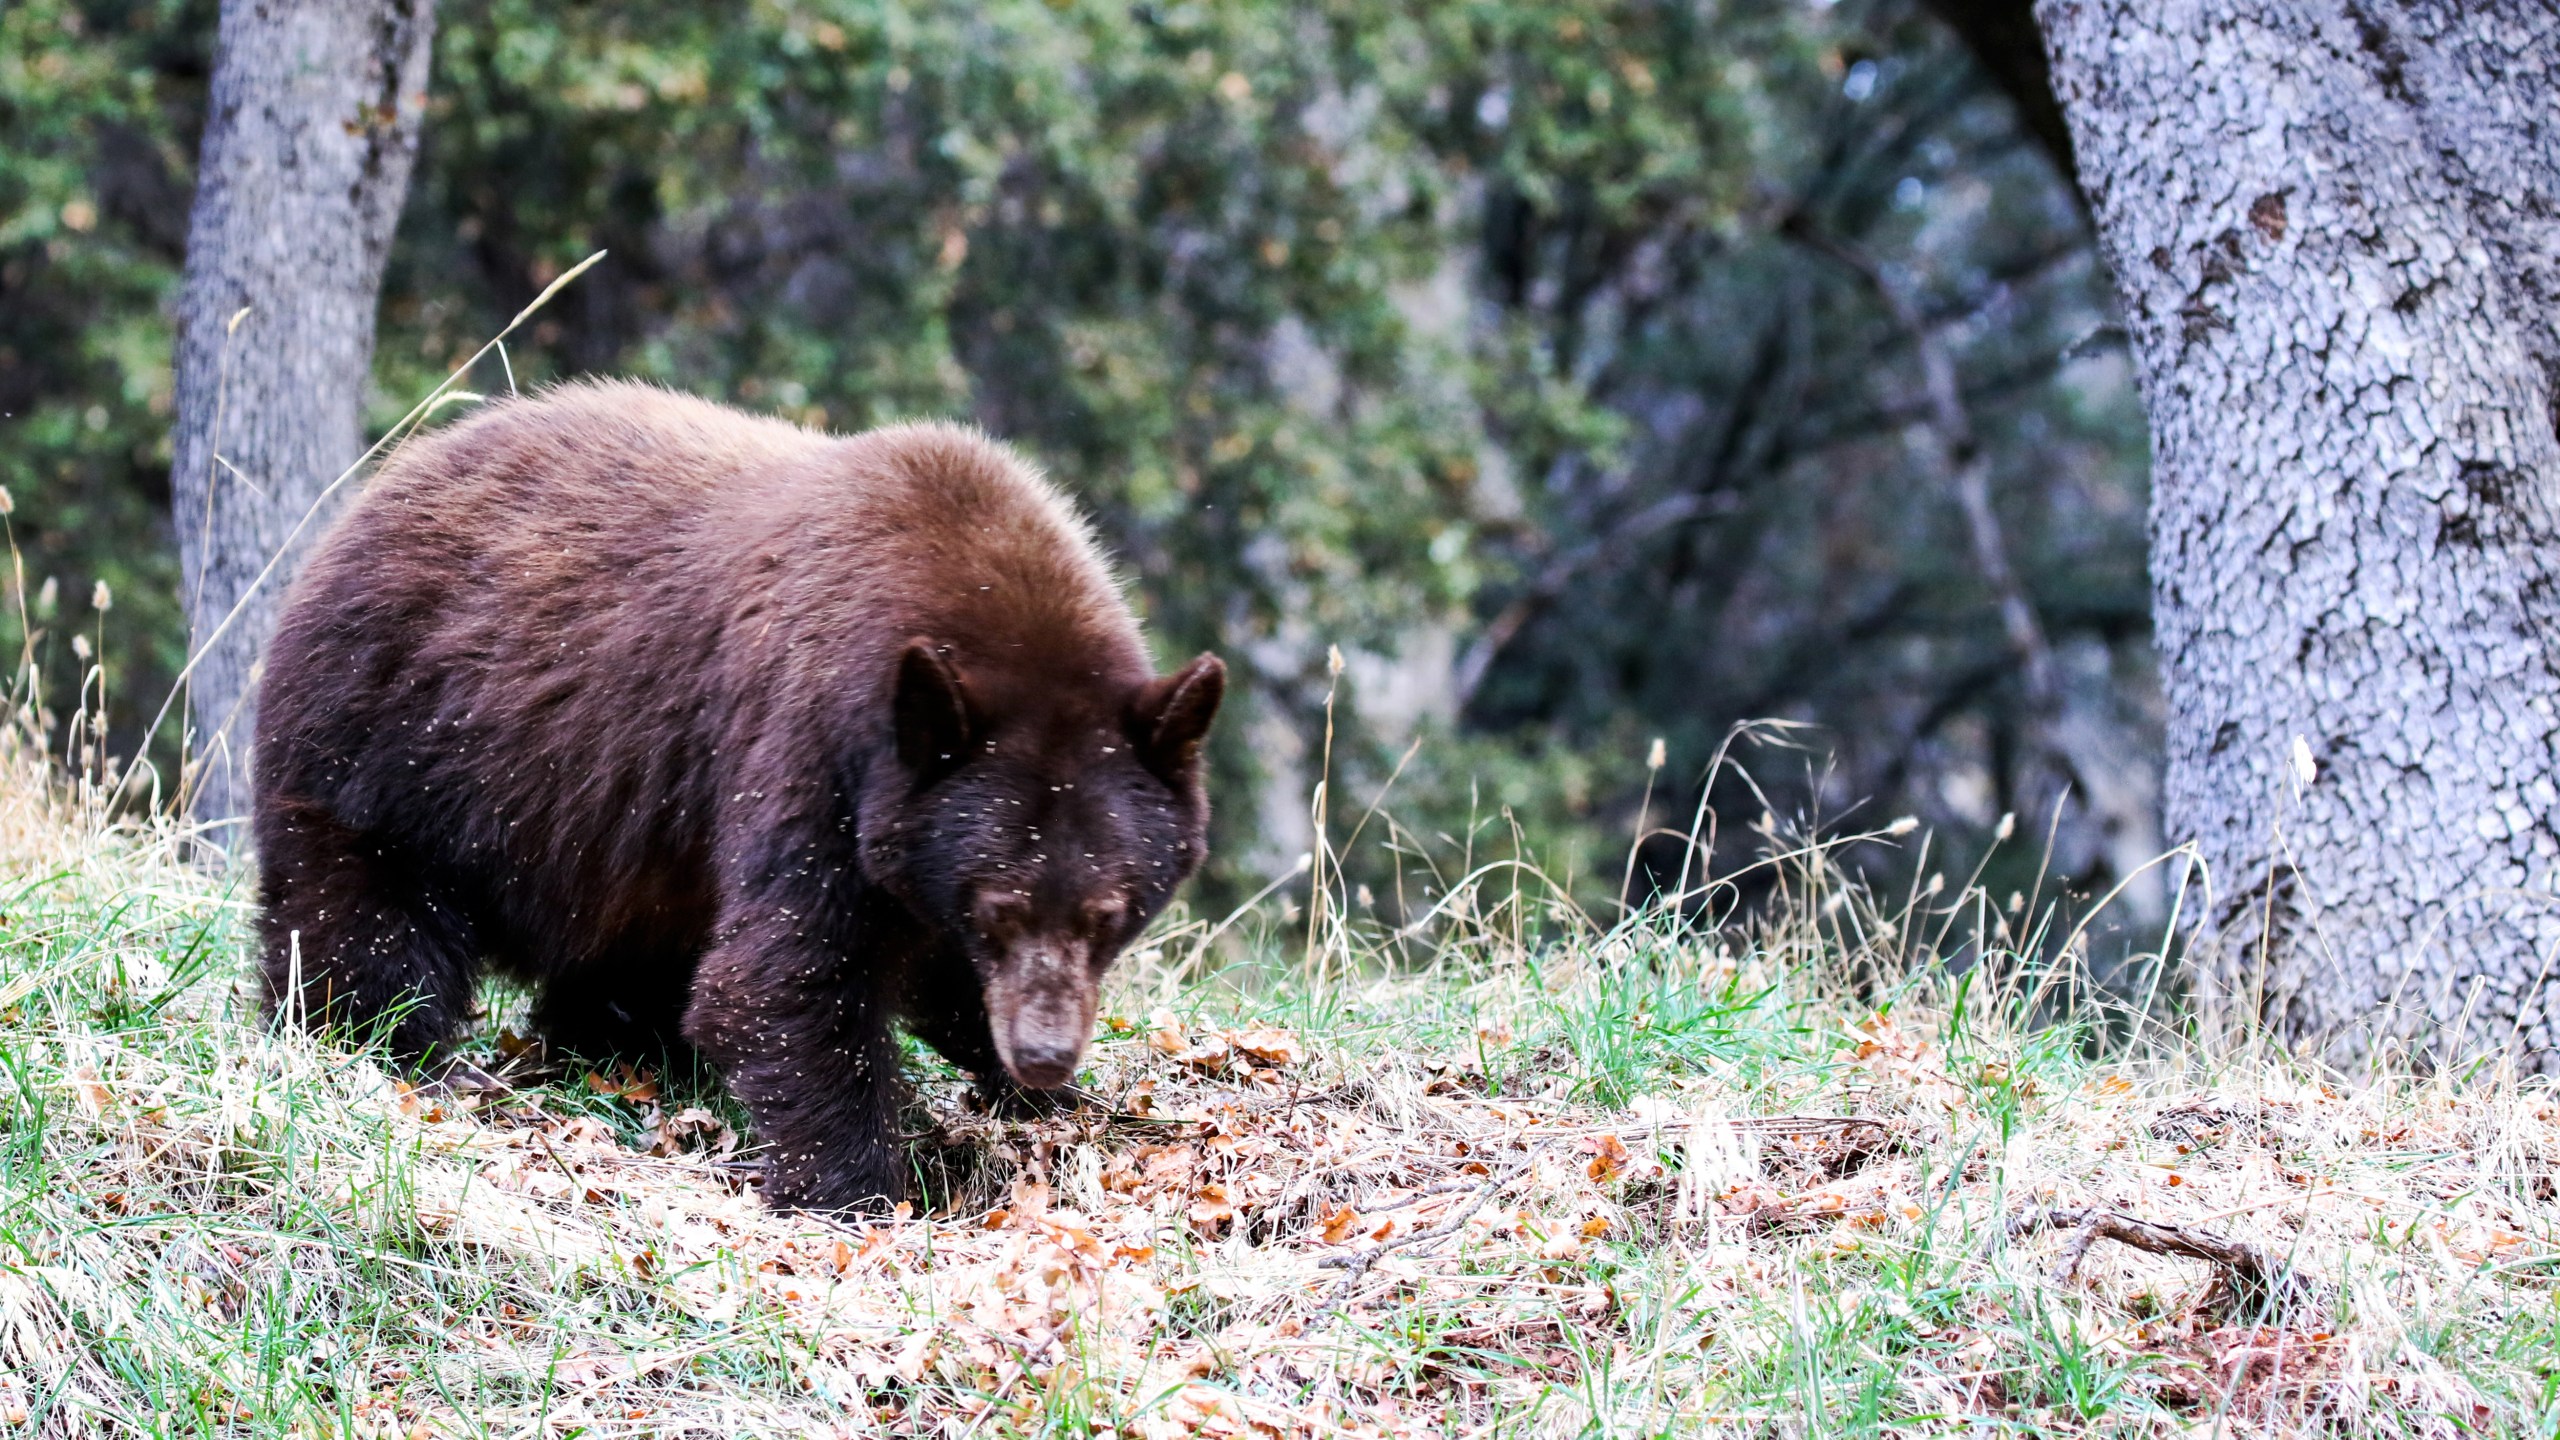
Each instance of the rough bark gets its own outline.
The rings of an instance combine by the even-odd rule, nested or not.
[[[227,0],[223,3],[177,320],[173,502],[193,652],[188,699],[191,813],[208,824],[234,820],[248,811],[248,744],[254,732],[254,673],[297,554],[260,578],[331,482],[358,458],[381,272],[412,167],[426,92],[433,0]],[[325,527],[315,519],[292,543],[297,553]]]
[[[2552,973],[2560,948],[2560,792],[2553,781],[2560,750],[2560,443],[2553,403],[2560,366],[2560,265],[2560,21],[2532,0],[2209,4],[2196,0],[2043,0],[2039,10],[2098,230],[2119,282],[2154,435],[2154,612],[2169,707],[2166,822],[2208,862],[2215,893],[2202,972],[2213,996],[2349,1063],[2401,1044],[2433,1059],[2512,1046],[2531,1069],[2560,1069]]]

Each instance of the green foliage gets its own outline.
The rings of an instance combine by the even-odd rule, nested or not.
[[[186,194],[213,5],[169,0],[106,4],[32,0],[0,8],[0,481],[15,504],[14,537],[23,550],[27,598],[56,597],[33,608],[45,695],[60,705],[84,693],[85,664],[70,648],[69,633],[101,633],[115,683],[149,693],[112,697],[130,750],[132,705],[154,705],[185,654],[167,499],[170,328],[164,310],[183,246]],[[24,637],[14,578],[0,573],[0,650],[14,673]],[[89,603],[102,580],[114,604],[103,616]]]
[[[1515,325],[1549,337],[1588,401],[1624,422],[1614,451],[1556,449],[1520,523],[1491,538],[1497,578],[1484,595],[1467,719],[1498,735],[1537,730],[1567,748],[1628,754],[1633,725],[1667,739],[1673,808],[1651,823],[1686,825],[1705,763],[1738,721],[1777,716],[1819,727],[1791,737],[1797,751],[1748,750],[1760,793],[1726,776],[1713,795],[1731,834],[1766,805],[1792,814],[1882,821],[1909,812],[1939,824],[1964,862],[2005,810],[2035,825],[2053,813],[2015,655],[1957,497],[1911,335],[1845,254],[1859,257],[1900,296],[1950,362],[2010,559],[2060,661],[2063,712],[2111,759],[2097,779],[2146,776],[2154,753],[2144,616],[2142,428],[2121,358],[2108,340],[2109,300],[2070,192],[1948,37],[1903,7],[1878,4],[1824,34],[1818,74],[1786,71],[1755,49],[1773,104],[1750,162],[1754,197],[1722,221],[1561,199],[1525,179],[1487,206],[1488,289]],[[2113,873],[2148,840],[2148,796],[2097,796],[2084,775],[2063,815],[2060,870],[2081,883]],[[1636,776],[1627,766],[1609,808],[1634,809]]]
[[[1458,511],[1477,440],[1472,407],[1405,381],[1444,368],[1467,380],[1467,356],[1429,348],[1394,302],[1394,287],[1421,279],[1443,253],[1431,174],[1359,131],[1328,145],[1319,130],[1363,79],[1338,46],[1386,14],[1255,5],[1138,9],[1044,4],[760,7],[747,19],[675,5],[574,11],[495,2],[448,9],[424,176],[393,285],[385,375],[446,359],[579,254],[609,246],[616,256],[516,360],[518,379],[610,364],[836,427],[922,413],[973,415],[1034,450],[1098,510],[1177,644],[1208,644],[1294,617],[1346,642],[1386,633],[1415,613],[1445,613],[1467,593],[1460,548],[1429,543]],[[1336,371],[1342,404],[1314,414],[1290,405],[1269,356],[1283,330]],[[582,308],[614,317],[604,335],[580,323]],[[1379,189],[1398,184],[1410,198],[1381,207]],[[1386,169],[1354,188],[1351,165]]]

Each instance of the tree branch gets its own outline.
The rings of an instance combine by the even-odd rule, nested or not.
[[[1988,494],[1988,465],[1963,399],[1952,356],[1917,308],[1863,252],[1817,228],[1800,212],[1782,225],[1782,233],[1851,270],[1874,292],[1913,347],[1921,366],[1932,426],[1938,435],[1940,459],[1963,513],[1975,561],[1995,595],[2004,632],[2021,671],[2030,703],[2046,723],[2058,709],[2059,691],[2050,645],[2041,623],[2016,574],[2004,531]]]

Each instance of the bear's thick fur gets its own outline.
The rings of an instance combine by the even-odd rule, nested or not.
[[[689,1041],[719,1066],[768,1150],[765,1196],[778,1205],[830,1210],[905,1193],[894,1017],[992,1089],[1066,1086],[1090,1037],[1101,972],[1201,860],[1206,814],[1198,751],[1225,683],[1214,656],[1155,677],[1135,620],[1071,505],[1013,453],[965,428],[924,423],[835,438],[641,385],[601,382],[500,404],[400,449],[296,582],[265,664],[254,756],[264,982],[270,1008],[378,1035],[413,1065],[449,1040],[484,967],[531,982],[548,1036],[590,1054]]]

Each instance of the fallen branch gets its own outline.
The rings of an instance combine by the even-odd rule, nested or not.
[[[2322,1309],[2326,1299],[2318,1285],[2296,1273],[2287,1261],[2260,1248],[2203,1230],[2141,1219],[2111,1209],[2092,1207],[2078,1210],[2055,1208],[2027,1211],[2009,1221],[2007,1231],[2012,1240],[2049,1228],[2070,1228],[2075,1231],[2050,1279],[2057,1287],[2071,1283],[2091,1246],[2100,1239],[2113,1240],[2146,1253],[2205,1261],[2217,1267],[2236,1298],[2244,1304],[2266,1305],[2281,1315]]]

